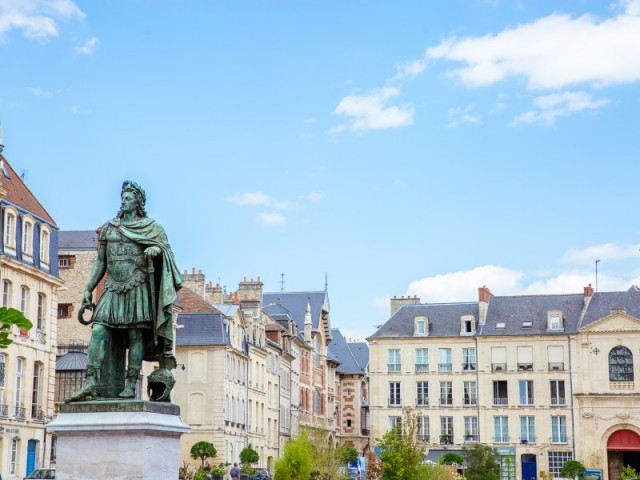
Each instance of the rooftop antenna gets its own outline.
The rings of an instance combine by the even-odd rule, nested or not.
[[[598,289],[598,264],[600,261],[600,259],[596,259],[595,262],[595,286],[596,286],[595,290],[597,293]]]
[[[284,292],[285,279],[284,280],[285,274],[283,273],[281,273],[281,292]]]

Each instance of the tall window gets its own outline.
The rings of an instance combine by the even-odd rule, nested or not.
[[[476,381],[464,381],[463,384],[463,404],[466,406],[472,406],[477,405],[477,385]]]
[[[467,442],[474,442],[478,441],[478,416],[464,416],[464,431],[465,429],[464,436],[465,436],[464,441]]]
[[[400,431],[401,429],[401,423],[402,417],[400,416],[389,416],[389,429],[390,431],[396,429]]]
[[[424,373],[429,371],[428,348],[417,348],[416,351],[416,373]]]
[[[29,303],[29,288],[23,285],[20,290],[21,294],[20,299],[20,310],[24,315],[28,317],[29,315],[28,309]]]
[[[40,261],[45,264],[49,264],[49,232],[46,227],[42,226],[40,236]]]
[[[517,351],[518,371],[533,371],[533,346],[517,346]]]
[[[40,292],[37,297],[37,309],[36,322],[36,326],[39,331],[43,331],[45,326],[46,304],[46,295]]]
[[[33,383],[32,400],[32,406],[31,417],[34,419],[41,419],[42,417],[40,405],[41,398],[40,397],[40,391],[41,375],[42,365],[37,362],[34,365]]]
[[[13,438],[11,442],[10,465],[10,469],[9,471],[10,475],[16,475],[17,470],[18,448],[19,441],[17,438]]]
[[[315,336],[315,368],[320,368],[321,352],[320,340],[319,336]]]
[[[549,472],[553,478],[560,478],[560,473],[562,468],[567,461],[572,459],[572,452],[548,452],[548,458]]]
[[[566,405],[565,386],[565,380],[550,380],[550,390],[551,406],[562,406]]]
[[[551,416],[552,426],[552,443],[567,443],[566,418],[566,416]]]
[[[23,219],[22,242],[22,251],[23,255],[29,256],[29,257],[33,255],[33,224],[28,218]]]
[[[400,349],[388,349],[388,372],[393,373],[401,371],[401,353]]]
[[[520,438],[522,443],[535,443],[535,416],[520,416]]]
[[[439,356],[439,361],[438,370],[441,372],[452,372],[452,353],[451,348],[440,348],[438,352]]]
[[[22,407],[22,388],[23,374],[24,362],[23,358],[19,357],[16,360],[15,387],[14,406],[16,409]],[[15,415],[18,416],[18,412],[14,412]]]
[[[494,429],[495,443],[508,443],[509,439],[508,416],[494,416]]]
[[[505,372],[507,369],[507,362],[506,347],[492,347],[491,350],[492,372]]]
[[[416,383],[417,389],[417,395],[416,402],[417,406],[425,406],[429,404],[429,398],[428,381],[419,381]]]
[[[389,382],[389,406],[401,406],[401,382]]]
[[[16,215],[11,211],[5,209],[4,242],[5,246],[11,249],[15,249],[15,235]]]
[[[12,306],[11,305],[12,283],[8,280],[4,279],[2,283],[2,289],[3,287],[2,296],[3,307],[4,306],[8,308]]]
[[[634,381],[633,358],[632,352],[626,346],[616,346],[609,353],[609,377],[610,381]]]
[[[519,401],[520,405],[534,405],[534,399],[533,380],[519,380]]]
[[[426,324],[427,326],[427,321],[426,317],[420,317],[415,319],[414,332],[415,335],[426,335],[427,331]]]
[[[553,312],[548,314],[548,330],[553,331],[558,331],[563,329],[562,316],[559,312]]]
[[[7,408],[5,404],[5,400],[4,395],[6,367],[5,358],[5,354],[0,354],[0,412],[3,416],[7,416]]]
[[[440,444],[444,445],[448,445],[453,444],[454,429],[453,426],[453,417],[449,416],[441,416],[441,429]]]
[[[508,396],[507,381],[493,381],[493,405],[495,406],[508,405]]]
[[[428,416],[419,416],[418,419],[418,429],[417,436],[418,434],[418,439],[424,442],[429,442],[430,432],[430,425]]]
[[[440,406],[451,406],[453,402],[452,401],[453,396],[452,393],[452,381],[440,381]]]
[[[475,371],[477,362],[476,349],[474,348],[462,348],[463,360],[463,371]]]
[[[564,371],[564,346],[560,345],[553,345],[548,347],[548,351],[549,371]]]

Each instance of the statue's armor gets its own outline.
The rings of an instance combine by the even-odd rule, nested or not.
[[[105,289],[120,293],[128,291],[136,286],[145,282],[147,277],[147,271],[144,253],[144,246],[140,244],[133,242],[120,233],[118,228],[113,225],[109,225],[106,234],[106,246],[107,268],[108,275],[105,284]]]

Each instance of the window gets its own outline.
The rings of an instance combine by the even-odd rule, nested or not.
[[[17,469],[18,450],[19,446],[19,441],[17,438],[13,438],[11,442],[10,465],[9,471],[10,475],[16,475]]]
[[[464,442],[478,442],[478,416],[464,416]]]
[[[551,416],[552,430],[552,443],[567,443],[566,418],[566,416]]]
[[[29,315],[28,309],[29,303],[29,288],[23,285],[21,288],[20,306],[20,310],[24,315],[28,317]]]
[[[566,405],[565,386],[565,380],[550,380],[550,390],[551,406],[562,406]]]
[[[453,417],[449,416],[441,416],[441,429],[440,444],[444,445],[448,445],[453,444],[454,429],[453,428]]]
[[[48,227],[42,224],[40,235],[40,261],[42,264],[49,265],[49,239],[50,237]]]
[[[551,450],[548,454],[548,458],[549,472],[553,478],[561,478],[560,473],[562,468],[567,461],[572,459],[572,452],[551,452]]]
[[[33,219],[25,216],[22,222],[22,250],[23,258],[26,256],[28,260],[32,257],[33,253]]]
[[[493,406],[503,406],[508,405],[508,396],[507,381],[493,381]]]
[[[471,316],[462,316],[461,319],[461,330],[460,335],[473,335],[475,332],[475,318]]]
[[[61,269],[67,269],[72,268],[72,263],[71,259],[72,257],[68,255],[60,255],[58,261],[60,270]]]
[[[609,379],[613,382],[627,382],[634,381],[633,358],[632,352],[626,346],[618,346],[611,349],[609,356]]]
[[[464,406],[473,406],[477,405],[477,385],[476,381],[464,381],[463,384],[463,389],[464,393],[463,402]]]
[[[462,348],[463,364],[463,371],[475,371],[477,363],[476,348]]]
[[[494,416],[494,431],[495,443],[509,443],[508,420],[508,416]]]
[[[12,284],[9,280],[3,280],[3,306],[4,306],[8,308],[12,306],[11,304]]]
[[[401,382],[389,382],[389,406],[401,406]]]
[[[492,347],[491,350],[492,372],[506,372],[507,368],[507,360],[506,347]]]
[[[321,348],[320,339],[319,335],[316,335],[315,340],[315,353],[314,351],[315,357],[315,368],[319,369],[321,365]]]
[[[563,317],[561,312],[548,312],[548,322],[547,331],[563,331]]]
[[[416,384],[417,388],[417,392],[416,405],[419,406],[427,406],[429,403],[429,396],[428,381],[418,381]]]
[[[71,318],[72,312],[72,304],[58,304],[58,318]],[[229,365],[229,368],[231,368],[231,365]]]
[[[414,335],[419,336],[423,336],[428,334],[428,321],[427,317],[421,316],[417,316],[414,320]]]
[[[416,373],[424,373],[429,371],[428,349],[424,348],[417,348],[416,351],[416,363],[415,367],[416,369]]]
[[[521,406],[528,405],[534,405],[534,399],[533,380],[519,380],[519,402]]]
[[[4,244],[6,249],[14,251],[15,254],[16,227],[16,223],[17,213],[14,209],[8,207],[5,208],[4,225]]]
[[[430,425],[428,416],[418,416],[418,424],[417,435],[419,440],[428,444],[430,435]]]
[[[388,373],[396,373],[401,371],[401,354],[399,349],[388,349]]]
[[[518,371],[533,371],[533,346],[518,346],[517,349]]]
[[[440,372],[452,372],[452,353],[450,348],[440,348],[438,354],[439,352],[439,363],[438,368]]]
[[[401,425],[402,417],[400,416],[389,416],[389,431],[396,430],[401,431]]]
[[[23,370],[24,362],[23,358],[19,357],[16,360],[15,386],[14,399],[14,417],[21,417],[25,416],[19,410],[22,406],[22,388]]]
[[[41,411],[40,404],[41,399],[40,396],[40,389],[41,375],[42,365],[37,362],[34,365],[33,383],[32,400],[32,408],[31,415],[32,419],[43,420],[43,416]]]
[[[4,354],[0,354],[0,388],[4,388],[5,386],[5,379],[6,369],[5,356]],[[0,401],[0,405],[4,402]]]
[[[549,371],[564,371],[564,346],[560,345],[553,345],[548,347],[548,359]]]
[[[453,402],[452,401],[453,396],[452,393],[452,381],[440,381],[440,406],[451,406]]]
[[[322,396],[320,388],[316,388],[315,390],[314,407],[314,411],[316,415],[320,415],[323,414]]]
[[[520,416],[520,439],[522,444],[535,443],[535,416]]]
[[[37,298],[36,326],[38,331],[43,331],[45,326],[46,304],[46,295],[40,292],[39,291]]]

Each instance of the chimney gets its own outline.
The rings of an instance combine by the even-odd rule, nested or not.
[[[585,299],[593,296],[594,292],[594,290],[592,286],[592,284],[588,284],[588,286],[584,287],[584,295]]]
[[[183,275],[184,279],[183,285],[187,287],[204,299],[205,297],[205,274],[203,274],[201,269],[196,274],[196,269],[192,267],[192,272],[188,274],[186,270]]]
[[[310,304],[308,302],[305,313],[304,328],[304,340],[309,344],[311,344],[311,339],[312,321]]]
[[[245,276],[242,282],[240,282],[238,291],[243,304],[247,306],[253,306],[257,308],[262,308],[262,302],[263,284],[259,276],[258,276],[256,281],[252,277],[249,281]]]
[[[224,293],[222,287],[217,283],[213,288],[211,281],[205,288],[205,300],[209,303],[216,305],[224,304]]]
[[[407,305],[415,305],[420,304],[420,298],[414,295],[413,297],[409,296],[406,297],[404,296],[399,297],[395,296],[390,299],[390,315],[393,316],[402,306]]]
[[[490,291],[489,288],[485,286],[478,288],[479,302],[478,306],[479,312],[479,324],[482,325],[485,323],[487,314],[488,307],[490,300],[493,295]]]

